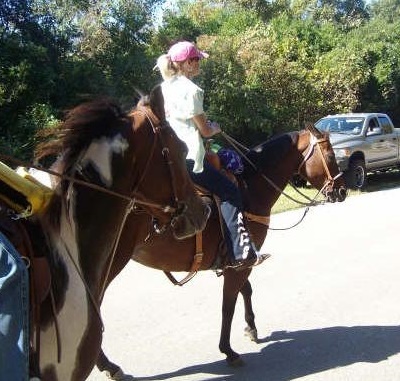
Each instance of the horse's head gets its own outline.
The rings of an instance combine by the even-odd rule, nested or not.
[[[55,293],[55,298],[51,300],[57,314],[57,332],[70,355],[62,357],[61,363],[54,360],[58,349],[53,347],[54,315],[46,326],[42,318],[40,367],[45,377],[46,369],[51,369],[52,379],[86,379],[94,365],[101,340],[101,326],[100,305],[107,285],[111,281],[114,269],[120,270],[129,259],[131,254],[118,249],[127,218],[134,207],[139,205],[164,223],[171,225],[177,237],[182,238],[192,234],[204,227],[210,210],[197,195],[188,173],[185,162],[186,147],[162,118],[162,107],[156,116],[150,106],[143,106],[128,116],[116,105],[106,99],[80,105],[69,112],[64,122],[54,128],[43,131],[44,142],[36,148],[37,158],[58,158],[50,173],[58,179],[54,185],[54,194],[47,208],[41,213],[34,216],[36,224],[30,232],[44,236],[51,250],[52,262],[62,265],[68,289],[61,298]],[[69,323],[77,314],[79,310],[79,318],[72,331]],[[56,266],[51,266],[56,279],[60,279]],[[34,250],[43,249],[36,244]],[[54,291],[60,288],[56,282]]]
[[[140,104],[129,116],[123,113],[117,105],[107,100],[91,102],[79,106],[69,112],[65,121],[56,129],[42,133],[48,140],[37,148],[37,157],[59,156],[52,168],[53,171],[60,174],[53,186],[61,185],[62,191],[68,194],[66,188],[71,184],[81,184],[80,200],[84,193],[93,202],[105,203],[111,208],[115,201],[119,201],[119,208],[129,210],[129,201],[154,217],[160,225],[171,226],[176,238],[181,239],[191,236],[205,227],[210,211],[208,207],[197,194],[186,167],[185,158],[187,147],[177,136],[165,120],[162,94],[160,88],[156,88],[145,103]],[[118,222],[118,212],[115,205],[114,215]],[[97,196],[102,198],[97,202]]]
[[[157,220],[157,224],[165,226],[170,225],[176,238],[183,239],[193,235],[204,228],[210,212],[209,208],[197,194],[186,167],[186,161],[187,147],[178,137],[165,119],[163,98],[160,85],[151,92],[148,102],[140,102],[138,106],[130,115],[133,121],[134,136],[133,143],[135,154],[135,169],[137,173],[134,191],[138,194],[145,195],[145,199],[150,203],[142,203],[143,208]],[[153,204],[165,205],[162,209]]]
[[[342,174],[339,170],[333,149],[329,140],[329,135],[321,132],[311,124],[308,124],[305,131],[299,135],[298,148],[303,157],[298,169],[298,173],[303,177],[309,181],[312,186],[321,190],[329,202],[342,201],[346,198],[347,192],[344,180]]]

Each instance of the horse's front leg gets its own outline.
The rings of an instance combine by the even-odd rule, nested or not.
[[[104,353],[102,349],[101,348],[96,364],[97,368],[102,372],[106,372],[108,378],[112,380],[119,381],[130,381],[135,379],[131,376],[125,374],[119,366],[114,363],[110,361]]]
[[[247,325],[245,328],[245,335],[249,337],[253,342],[258,342],[258,336],[257,329],[255,323],[255,316],[252,305],[252,288],[249,280],[247,279],[244,284],[240,291],[242,295],[244,303],[245,319]]]
[[[243,364],[239,354],[233,351],[230,344],[230,337],[232,322],[238,295],[249,275],[251,271],[251,269],[241,271],[237,271],[233,269],[228,269],[224,271],[223,299],[222,310],[222,321],[219,347],[220,351],[227,356],[227,362],[232,366],[238,366]]]

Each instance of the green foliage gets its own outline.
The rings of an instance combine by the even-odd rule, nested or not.
[[[238,34],[245,33],[247,29],[257,24],[259,20],[256,13],[252,11],[239,10],[235,10],[229,14],[224,17],[223,13],[220,17],[223,21],[220,26],[219,31],[220,36],[230,36],[234,37]]]
[[[195,41],[201,33],[201,31],[190,18],[184,15],[176,15],[172,13],[168,13],[164,18],[164,25],[159,28],[158,32],[155,37],[153,43],[154,48],[157,50],[158,54],[162,54],[164,52],[176,41],[181,40]]]
[[[367,5],[363,0],[269,0],[179,0],[176,7],[165,12],[158,24],[154,26],[155,10],[165,1],[161,0],[19,0],[5,0],[0,8],[0,143],[2,151],[11,146],[12,153],[21,157],[29,157],[36,130],[50,124],[62,115],[63,110],[91,98],[107,95],[116,98],[128,110],[137,100],[136,88],[148,92],[155,83],[161,80],[160,75],[152,70],[157,57],[166,51],[174,41],[184,39],[197,42],[200,48],[210,53],[210,58],[202,61],[202,75],[196,79],[205,91],[205,105],[209,117],[220,122],[224,130],[249,145],[280,132],[301,128],[305,121],[314,121],[325,114],[340,111],[386,111],[400,126],[400,0],[379,0]]]
[[[257,87],[245,82],[246,75],[245,68],[238,58],[238,51],[232,48],[233,41],[226,38],[221,41],[215,42],[212,56],[215,58],[204,64],[202,83],[203,87],[207,86],[206,101],[209,118],[219,121],[224,130],[235,136],[243,138],[245,143],[251,143],[263,132],[265,137],[269,135],[271,131],[269,112],[264,103],[266,99]]]
[[[15,122],[15,125],[13,129],[8,131],[7,134],[2,134],[0,138],[0,148],[2,153],[4,153],[27,160],[32,160],[34,156],[32,156],[36,132],[41,129],[50,127],[54,125],[58,122],[54,116],[53,111],[48,104],[36,104],[28,107],[25,114],[19,116]]]
[[[400,16],[400,0],[381,0],[379,1],[373,1],[371,7],[371,13],[374,18],[378,18],[386,21],[387,22],[392,23],[399,20]]]

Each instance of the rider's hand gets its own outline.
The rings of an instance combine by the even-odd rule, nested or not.
[[[221,132],[221,129],[218,123],[213,121],[209,121],[208,119],[207,123],[209,127],[213,130],[214,134],[217,134]]]

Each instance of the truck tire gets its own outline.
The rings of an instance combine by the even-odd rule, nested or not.
[[[355,159],[350,162],[348,170],[345,173],[345,178],[346,186],[351,189],[362,189],[366,186],[367,182],[367,173],[364,160],[360,159]]]

